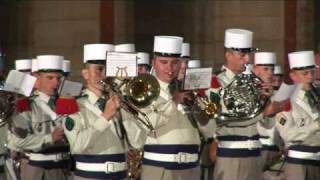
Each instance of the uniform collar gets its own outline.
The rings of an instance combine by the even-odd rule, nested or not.
[[[83,93],[83,94],[88,96],[88,99],[91,104],[96,104],[96,103],[100,97],[99,97],[94,93],[88,89],[85,89]]]
[[[42,92],[38,91],[36,91],[35,94],[39,95],[37,97],[43,101],[47,103],[49,102],[50,98],[51,97],[46,94]]]
[[[169,83],[164,82],[160,80],[157,78],[158,81],[160,85],[160,88],[166,91],[169,91],[169,86],[168,88],[169,84]]]
[[[298,98],[304,101],[308,102],[308,100],[306,96],[306,91],[304,89],[300,89],[297,94],[297,98]]]
[[[223,65],[221,69],[221,70],[225,72],[226,77],[229,79],[233,79],[235,76],[235,75],[230,69]]]

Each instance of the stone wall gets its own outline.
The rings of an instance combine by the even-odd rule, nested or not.
[[[73,75],[79,79],[80,71],[82,67],[82,54],[83,44],[90,43],[96,43],[100,41],[100,1],[96,0],[74,0],[62,1],[43,0],[39,1],[22,1],[16,4],[15,16],[16,22],[15,27],[12,27],[13,31],[10,42],[10,54],[9,59],[12,60],[19,58],[31,58],[41,54],[57,54],[65,56],[65,58],[71,60]]]
[[[136,3],[135,22],[136,30],[135,35],[138,46],[151,52],[152,42],[152,35],[160,34],[177,35],[184,36],[187,42],[191,42],[192,55],[194,59],[200,59],[205,66],[212,66],[218,69],[224,63],[223,50],[224,31],[228,28],[245,28],[254,31],[254,46],[258,47],[262,50],[267,51],[273,51],[277,53],[280,60],[283,56],[284,52],[284,5],[283,1],[277,1],[261,0],[257,1],[247,0],[242,0],[214,1],[210,0],[198,1],[158,1],[155,3],[141,0]]]
[[[152,1],[148,0],[110,0],[106,1],[96,0],[42,0],[40,1],[16,1],[15,5],[10,6],[10,18],[8,38],[8,58],[12,63],[15,58],[31,58],[41,54],[61,54],[72,61],[72,68],[74,77],[80,79],[80,72],[82,65],[82,54],[83,44],[101,42],[101,37],[106,32],[101,32],[101,13],[110,13],[101,11],[101,2],[110,3],[113,11],[107,16],[113,19],[112,26],[113,30],[110,39],[114,42],[105,43],[121,43],[134,42],[138,51],[152,52],[153,40],[153,35],[176,35],[183,36],[187,42],[191,42],[191,54],[194,59],[201,59],[203,66],[211,66],[217,69],[224,63],[223,48],[224,31],[228,28],[244,28],[254,31],[254,46],[259,48],[263,51],[275,51],[281,65],[285,58],[286,37],[285,30],[285,0],[272,1],[268,0],[200,0],[177,0],[173,1],[167,0]],[[313,1],[305,0],[291,1],[296,3],[296,13],[297,21],[295,42],[297,50],[314,48],[314,32]]]

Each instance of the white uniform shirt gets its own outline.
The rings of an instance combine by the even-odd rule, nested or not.
[[[65,133],[68,139],[70,146],[71,153],[76,154],[90,154],[94,155],[115,154],[125,153],[125,147],[123,143],[120,139],[122,135],[119,128],[119,121],[118,116],[114,116],[112,120],[108,121],[101,115],[102,113],[97,104],[99,97],[89,90],[85,90],[84,93],[85,96],[81,97],[77,100],[79,105],[80,111],[76,113],[69,116],[74,122],[74,126],[71,130],[65,129]],[[130,142],[135,148],[139,148],[143,146],[146,137],[146,133],[143,128],[141,128],[139,123],[130,115],[124,112],[120,112],[122,113],[123,124],[125,128]]]
[[[280,135],[284,141],[286,147],[290,147],[291,145],[300,144],[314,146],[320,146],[320,140],[319,112],[315,109],[310,106],[307,99],[305,95],[305,91],[301,89],[298,94],[297,99],[293,102],[291,102],[291,110],[278,113],[276,116],[276,127],[280,134]]]
[[[61,127],[61,121],[59,121],[57,114],[49,107],[48,102],[50,98],[49,96],[41,92],[36,92],[37,95],[30,100],[31,111],[25,111],[13,116],[13,132],[17,129],[21,129],[24,131],[28,132],[26,137],[19,137],[19,134],[9,133],[8,137],[9,141],[8,143],[8,147],[13,150],[38,152],[50,147],[59,146],[64,146],[67,144],[62,141],[58,143],[54,143],[52,137],[52,133],[56,128]]]

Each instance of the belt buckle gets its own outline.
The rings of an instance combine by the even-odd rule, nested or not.
[[[187,153],[183,152],[178,152],[180,153],[176,154],[176,160],[178,163],[179,164],[188,162],[187,161]]]
[[[105,172],[106,174],[110,173],[115,172],[115,163],[111,162],[106,162],[105,165],[105,169],[106,167]]]
[[[67,153],[60,153],[56,154],[56,157],[55,162],[63,160],[69,159],[69,154]]]
[[[247,140],[247,145],[249,150],[252,150],[253,149],[253,145],[255,143],[251,140]]]
[[[61,160],[62,160],[62,155],[63,154],[59,153],[55,155],[57,156],[56,157],[54,161],[57,162]]]

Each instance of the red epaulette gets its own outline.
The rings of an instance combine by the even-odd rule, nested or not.
[[[205,93],[207,89],[202,89],[198,90],[198,95],[201,97],[206,97],[206,93]]]
[[[291,111],[291,101],[289,101],[285,104],[284,109],[284,111],[288,112]]]
[[[212,76],[211,84],[211,88],[212,88],[216,89],[221,87],[221,86],[219,82],[217,76]]]
[[[69,115],[75,113],[79,111],[79,107],[77,102],[75,98],[61,98],[61,97],[57,99],[56,104],[56,113],[59,115]]]
[[[16,102],[16,111],[20,113],[23,112],[27,111],[31,111],[31,100],[29,98],[25,97],[26,98],[18,99]]]

